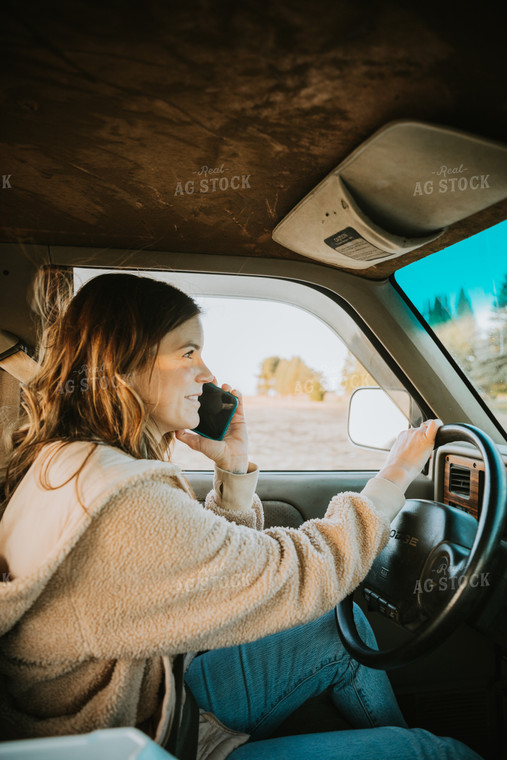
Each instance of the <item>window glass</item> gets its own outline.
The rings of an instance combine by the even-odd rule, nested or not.
[[[404,267],[395,273],[395,280],[434,333],[446,348],[499,422],[507,429],[507,221]]]
[[[330,328],[308,312],[291,305],[251,299],[195,297],[203,309],[204,359],[220,385],[227,382],[243,394],[249,439],[249,457],[263,470],[304,470],[363,469],[380,466],[385,460],[385,454],[360,449],[349,442],[347,435],[347,413],[350,394],[359,385],[376,384]],[[176,441],[173,459],[185,469],[211,469],[210,460]]]
[[[339,317],[340,329],[356,354],[368,358],[369,373],[348,349],[344,342],[329,325],[305,308],[264,297],[234,297],[234,287],[241,277],[227,276],[230,295],[210,296],[203,293],[204,286],[192,287],[192,276],[187,280],[180,273],[147,272],[141,271],[137,273],[168,280],[191,295],[203,310],[201,317],[204,336],[203,359],[220,384],[228,383],[243,394],[249,439],[249,456],[262,470],[359,470],[378,469],[385,461],[386,453],[357,447],[347,438],[348,400],[357,387],[381,384],[392,391],[400,386],[398,381],[348,315],[338,305],[332,304]],[[211,460],[175,440],[172,459],[185,470],[212,470]],[[75,289],[87,280],[108,270],[75,269]],[[215,275],[207,275],[210,284]]]

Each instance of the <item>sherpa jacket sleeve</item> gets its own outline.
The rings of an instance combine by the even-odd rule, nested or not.
[[[66,593],[81,629],[83,655],[100,658],[137,657],[219,648],[247,642],[308,621],[326,613],[357,586],[388,539],[389,518],[366,496],[348,491],[332,497],[323,518],[305,521],[298,529],[277,527],[259,531],[231,521],[219,514],[216,491],[209,492],[206,509],[181,488],[173,474],[159,470],[140,475],[137,480],[118,489],[101,509],[68,557]]]

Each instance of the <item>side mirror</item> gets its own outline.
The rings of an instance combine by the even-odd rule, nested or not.
[[[386,451],[390,450],[399,433],[408,428],[411,409],[411,398],[407,391],[402,390],[390,391],[392,397],[379,387],[360,387],[355,390],[350,399],[348,417],[348,435],[350,440],[354,445],[365,448]]]

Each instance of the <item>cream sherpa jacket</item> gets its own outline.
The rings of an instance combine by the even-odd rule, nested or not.
[[[137,726],[163,745],[170,729],[175,697],[171,664],[175,654],[237,645],[309,621],[327,612],[357,586],[388,539],[389,521],[403,505],[403,496],[397,487],[379,477],[369,481],[362,494],[346,492],[332,498],[324,517],[307,521],[299,529],[275,528],[263,530],[263,507],[255,492],[258,470],[253,464],[246,475],[234,475],[215,468],[214,485],[203,506],[191,496],[180,469],[172,463],[135,459],[109,445],[74,442],[56,453],[56,443],[44,447],[14,493],[0,522],[0,561],[4,567],[0,587],[0,735],[3,740],[80,733],[114,726]],[[226,728],[212,714],[200,712],[199,759],[221,760],[249,737]],[[43,462],[51,485],[61,486],[56,490],[45,490],[39,481]],[[92,452],[77,482],[73,475],[92,447]],[[79,504],[76,487],[86,510]]]

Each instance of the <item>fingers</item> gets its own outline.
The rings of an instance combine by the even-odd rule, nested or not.
[[[436,434],[443,423],[441,419],[428,419],[418,427],[403,431],[395,442],[382,469],[379,474],[397,485],[404,492],[410,483],[421,471],[428,459],[434,446]]]
[[[175,437],[180,441],[184,443],[194,450],[198,451],[202,451],[203,440],[201,436],[192,432],[185,430],[176,430],[175,433]]]
[[[432,427],[439,427],[443,425],[444,424],[442,420],[438,418],[431,418],[424,421],[420,424],[419,429],[424,429]]]
[[[233,389],[231,385],[227,383],[224,383],[220,386],[218,383],[216,376],[213,376],[212,383],[223,390],[232,393],[240,398],[241,394],[237,389]]]
[[[421,424],[419,429],[423,431],[427,440],[433,443],[439,428],[444,424],[442,420],[438,418],[435,419],[429,419],[425,421]]]
[[[238,390],[237,389],[233,389],[232,386],[226,383],[225,383],[221,385],[222,390],[229,392],[234,393],[234,395],[240,395]]]
[[[242,403],[242,395],[237,389],[233,389],[229,384],[225,383],[220,387],[225,391],[231,393],[237,397],[240,404]]]

